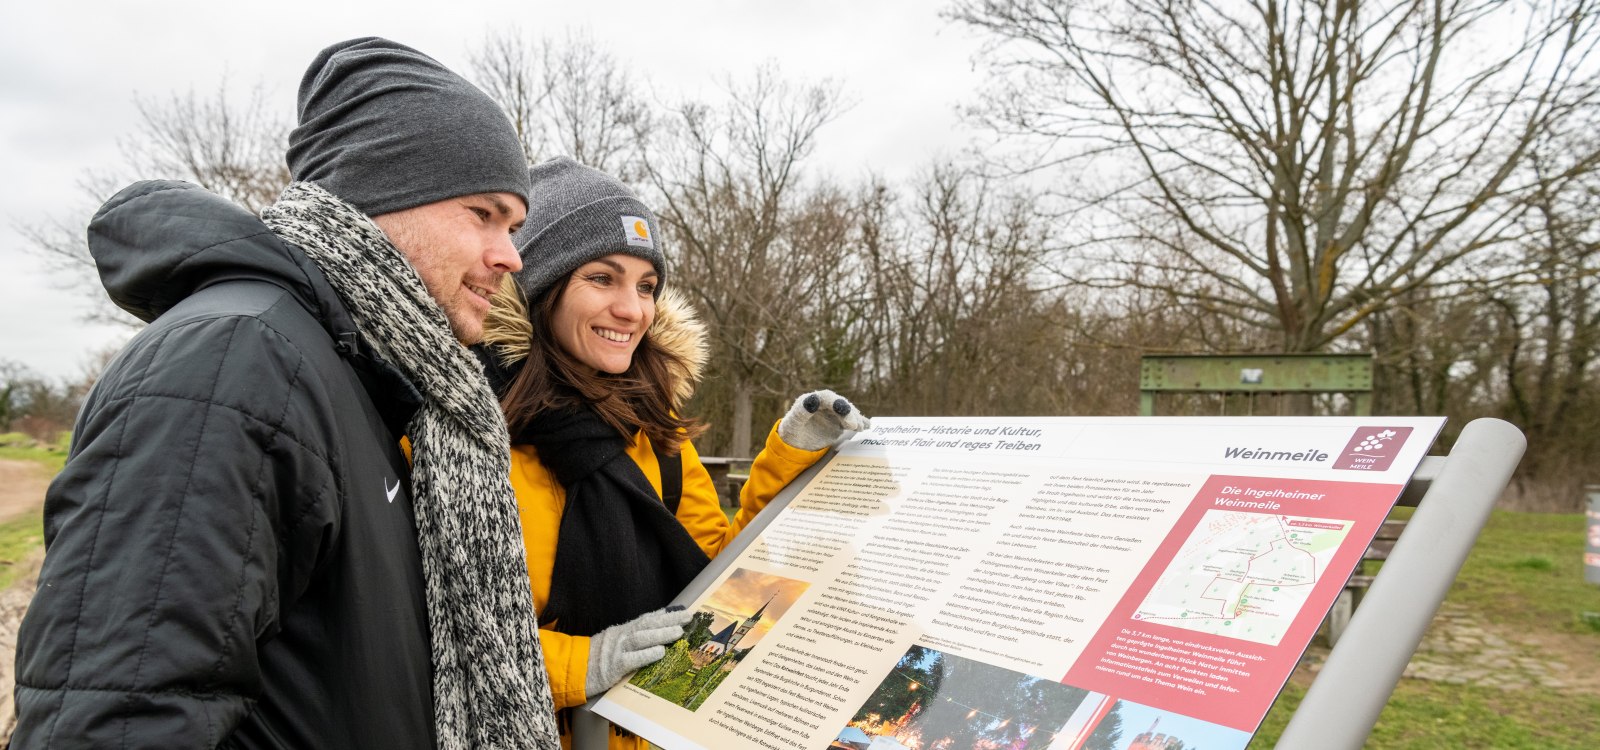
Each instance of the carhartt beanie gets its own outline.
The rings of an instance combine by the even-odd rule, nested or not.
[[[293,181],[312,181],[372,217],[463,195],[492,192],[513,193],[528,203],[527,162],[511,120],[496,103],[479,89],[428,56],[406,46],[375,36],[341,42],[324,49],[310,65],[301,82],[298,98],[298,126],[290,133],[287,160]]]
[[[565,157],[555,157],[528,170],[531,183],[530,204],[526,220],[514,238],[524,266],[515,276],[527,301],[537,301],[548,289],[584,264],[611,254],[628,254],[651,262],[663,280],[665,275],[665,259],[660,249],[656,218],[627,187],[613,177]]]

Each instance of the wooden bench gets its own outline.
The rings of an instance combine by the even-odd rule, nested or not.
[[[1375,579],[1377,567],[1389,557],[1408,521],[1401,519],[1389,519],[1383,523],[1325,619],[1328,645],[1332,646],[1342,637],[1356,607]],[[1397,507],[1417,507],[1443,466],[1443,457],[1429,456],[1424,458],[1413,478],[1403,490],[1396,503]]]
[[[1328,644],[1333,646],[1342,635],[1354,610],[1358,606],[1365,591],[1371,586],[1376,574],[1376,567],[1388,558],[1405,527],[1407,522],[1401,519],[1392,519],[1384,521],[1364,553],[1354,572],[1336,600],[1326,619]]]
[[[700,460],[710,474],[723,505],[727,507],[738,507],[740,492],[744,484],[748,479],[752,459],[732,457],[701,456]]]

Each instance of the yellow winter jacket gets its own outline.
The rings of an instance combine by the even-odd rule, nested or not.
[[[765,448],[753,461],[750,476],[741,493],[739,510],[730,524],[719,503],[712,480],[691,443],[685,443],[682,452],[682,495],[676,517],[708,557],[715,557],[754,516],[787,484],[822,457],[824,451],[802,451],[783,442],[773,427],[767,438]],[[536,449],[525,444],[513,446],[511,482],[517,498],[535,608],[542,611],[548,599],[565,493],[559,482],[538,460]],[[543,628],[540,636],[556,709],[584,704],[590,637],[567,635]],[[659,496],[661,489],[661,471],[648,438],[641,433],[629,444],[628,455],[641,469]]]
[[[750,476],[741,493],[740,508],[731,524],[721,509],[712,480],[692,443],[683,444],[681,496],[676,517],[708,557],[715,557],[754,516],[795,477],[818,461],[826,451],[804,451],[782,442],[774,424],[763,449],[753,461]],[[511,479],[518,505],[534,603],[541,612],[547,603],[565,496],[564,488],[539,461],[536,449],[528,445],[512,445]],[[689,306],[669,289],[658,300],[655,318],[647,335],[677,355],[679,364],[671,369],[674,409],[681,408],[692,393],[706,359],[705,329]],[[585,703],[590,638],[541,629],[540,637],[556,710]],[[486,321],[484,340],[504,361],[514,363],[527,355],[531,330],[530,319],[515,290],[515,282],[508,275]],[[660,497],[661,470],[649,439],[639,432],[628,446],[628,455],[640,468]],[[611,750],[645,750],[649,744],[639,737],[610,735]],[[570,748],[570,735],[562,735],[563,746]]]

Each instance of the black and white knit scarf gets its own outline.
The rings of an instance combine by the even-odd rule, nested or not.
[[[275,204],[264,211],[263,220],[276,235],[302,249],[329,280],[375,353],[402,370],[425,401],[407,426],[413,448],[412,490],[430,621],[436,737],[439,748],[559,748],[551,695],[538,639],[516,503],[509,481],[508,437],[499,408],[476,358],[456,341],[445,316],[407,260],[369,217],[311,182],[290,184]]]

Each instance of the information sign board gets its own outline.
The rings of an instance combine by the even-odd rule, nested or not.
[[[1110,736],[1143,738],[1144,746],[1244,748],[1441,426],[1442,418],[1358,417],[1350,418],[879,418],[767,510],[679,599],[698,613],[689,633],[661,661],[638,672],[599,701],[594,711],[665,748],[836,748],[843,750],[948,747],[1070,749],[1099,746]]]

